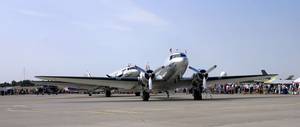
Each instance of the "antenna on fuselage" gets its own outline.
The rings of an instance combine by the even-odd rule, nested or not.
[[[145,68],[146,70],[150,70],[151,69],[148,61]]]
[[[88,77],[92,77],[91,73],[87,70],[85,75],[84,76]]]
[[[169,50],[170,54],[174,53],[173,52],[171,47]]]

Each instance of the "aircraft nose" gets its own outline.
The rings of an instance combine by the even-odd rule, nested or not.
[[[179,65],[186,66],[188,65],[188,59],[184,57],[185,58],[181,58],[178,62]]]

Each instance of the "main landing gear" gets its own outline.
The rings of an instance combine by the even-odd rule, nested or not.
[[[149,92],[145,90],[143,90],[142,97],[143,101],[149,101],[150,96],[150,92]]]
[[[197,87],[199,88],[193,88],[193,94],[194,100],[202,100],[203,98],[202,99],[202,94],[203,88],[201,87]]]
[[[165,91],[167,95],[167,98],[170,98],[170,94],[168,90]]]
[[[203,89],[203,85],[201,81],[200,82],[194,81],[192,83],[193,88],[192,86],[192,91],[194,99],[195,100],[202,100],[203,99],[202,96]]]
[[[135,96],[140,96],[141,94],[141,92],[135,92]]]
[[[108,89],[106,90],[105,91],[105,96],[107,97],[111,97],[111,91],[112,90]]]
[[[111,94],[111,89],[108,88],[103,90],[105,90],[105,96],[107,97],[111,97],[112,93]],[[96,89],[93,90],[89,90],[88,93],[89,96],[92,96],[94,90],[95,92]]]

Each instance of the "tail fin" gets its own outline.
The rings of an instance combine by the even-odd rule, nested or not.
[[[268,74],[265,70],[261,70],[263,76],[264,75],[268,75]]]
[[[287,79],[286,77],[286,80],[292,80],[294,77],[294,75],[290,75]]]

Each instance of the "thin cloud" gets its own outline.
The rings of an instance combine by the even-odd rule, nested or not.
[[[71,21],[71,25],[72,24],[81,28],[89,30],[96,30],[97,28],[97,24],[88,23],[84,22],[75,21]]]
[[[143,9],[140,8],[138,9],[133,10],[135,11],[129,12],[126,14],[120,16],[120,20],[132,23],[151,24],[149,25],[159,26],[163,26],[168,24],[168,23],[157,15],[149,11],[147,11]]]
[[[79,27],[83,29],[90,30],[104,29],[108,29],[124,32],[128,32],[132,31],[132,28],[128,26],[120,24],[108,22],[106,23],[103,22],[99,24],[100,23],[90,23],[86,22],[72,21],[71,24],[72,24]]]
[[[107,28],[119,31],[124,32],[129,32],[133,30],[132,27],[126,26],[127,25],[113,24],[109,24],[111,25],[106,25],[103,27]]]
[[[140,6],[135,2],[131,0],[127,0],[119,1],[119,5],[114,2],[105,0],[101,0],[101,4],[113,12],[114,12],[113,16],[114,14],[115,19],[111,19],[120,22],[125,25],[125,24],[129,25],[126,27],[129,27],[131,25],[141,25],[148,26],[146,25],[153,26],[160,26],[158,27],[166,26],[170,23],[158,15]]]
[[[38,17],[50,17],[51,15],[44,13],[36,11],[30,10],[18,10],[19,13],[27,16]]]

